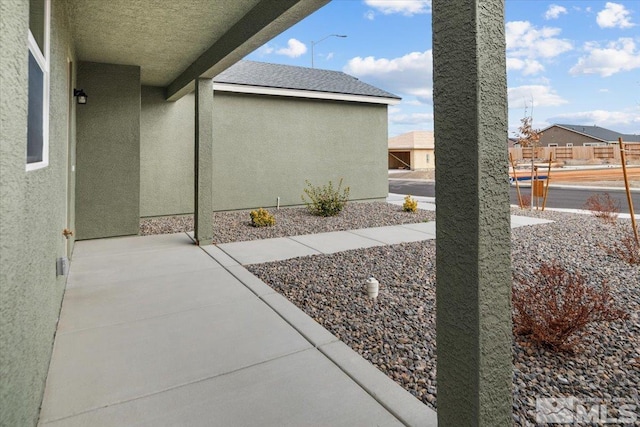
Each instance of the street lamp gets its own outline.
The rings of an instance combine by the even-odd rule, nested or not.
[[[346,38],[347,36],[345,35],[335,34],[332,34],[328,35],[316,42],[317,41],[311,41],[311,64],[313,69],[314,67],[314,46],[325,40],[328,38],[333,37]]]

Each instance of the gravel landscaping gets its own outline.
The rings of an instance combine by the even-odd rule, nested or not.
[[[278,262],[248,266],[249,270],[291,301],[395,381],[432,408],[437,408],[435,337],[435,241],[424,241],[298,258]],[[541,262],[556,260],[570,270],[580,272],[595,286],[606,280],[617,305],[629,313],[628,320],[590,325],[584,333],[582,342],[573,354],[556,352],[536,346],[525,338],[515,337],[513,345],[513,413],[514,425],[535,425],[536,398],[574,396],[580,399],[596,399],[593,403],[609,403],[609,416],[615,416],[615,399],[638,405],[640,384],[640,266],[627,264],[607,252],[622,236],[630,234],[630,220],[620,220],[613,226],[591,216],[553,212],[512,210],[513,214],[552,219],[554,223],[512,229],[512,269],[514,274],[529,277]],[[340,216],[329,218],[313,217],[305,208],[271,209],[276,217],[276,227],[254,228],[249,225],[249,211],[217,213],[213,216],[216,243],[239,241],[435,220],[435,212],[404,213],[399,206],[382,203],[350,203]],[[142,220],[141,234],[167,233],[192,230],[191,217],[172,217]],[[375,303],[366,296],[364,281],[372,275],[381,283],[380,295]]]
[[[285,261],[249,266],[249,270],[286,297],[369,361],[429,406],[437,409],[435,338],[435,241],[426,241],[299,258]],[[637,404],[640,385],[640,265],[631,266],[605,253],[623,234],[630,221],[620,219],[617,225],[610,225],[590,216],[550,212],[526,212],[515,209],[512,213],[553,219],[555,223],[514,229],[512,233],[512,267],[514,274],[528,275],[544,261],[557,260],[568,269],[581,272],[594,285],[606,279],[617,304],[629,313],[629,319],[622,321],[589,325],[583,340],[573,354],[560,353],[538,347],[522,337],[514,338],[513,351],[514,425],[535,425],[536,397],[561,397],[575,396],[581,399],[600,399],[594,403],[609,403],[610,416],[614,416],[612,400],[618,399]],[[363,282],[371,275],[381,282],[380,294],[375,304],[366,295]]]
[[[357,229],[435,220],[435,212],[421,211],[414,213],[403,212],[401,207],[383,202],[364,202],[362,203],[348,203],[339,216],[325,218],[311,215],[306,207],[300,207],[276,209],[267,209],[275,216],[276,222],[275,226],[267,227],[255,227],[251,226],[249,211],[215,212],[212,218],[214,226],[214,240],[215,244],[308,234],[315,233]],[[142,219],[140,223],[140,235],[164,234],[193,231],[193,216],[178,216]]]

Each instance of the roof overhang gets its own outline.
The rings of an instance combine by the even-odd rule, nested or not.
[[[213,87],[215,92],[216,91],[249,94],[279,96],[299,98],[318,99],[340,101],[364,103],[394,105],[400,103],[399,99],[380,97],[339,93],[303,90],[254,86],[225,83],[214,83]]]
[[[198,78],[212,78],[262,45],[329,2],[331,0],[190,0],[159,2],[155,0],[111,0],[107,1],[85,0],[68,0],[77,59],[85,61],[141,66],[141,84],[165,87],[167,100],[176,100],[193,90],[193,81]]]

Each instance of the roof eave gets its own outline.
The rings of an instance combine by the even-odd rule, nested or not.
[[[225,83],[218,83],[214,82],[214,91],[249,94],[292,97],[297,98],[318,99],[375,104],[397,105],[402,99],[365,95],[361,95],[304,90],[256,86],[250,85],[244,85]]]

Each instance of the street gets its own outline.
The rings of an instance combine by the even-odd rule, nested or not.
[[[626,196],[623,187],[619,190],[581,189],[559,188],[550,187],[546,206],[552,208],[583,209],[585,202],[593,194],[608,192],[613,199],[618,201],[620,205],[620,212],[625,213],[629,212]],[[408,194],[418,196],[435,197],[435,182],[395,180],[389,180],[389,192],[400,194]],[[640,213],[640,192],[634,191],[632,195],[634,210],[636,214]],[[517,199],[516,188],[512,186],[510,190],[510,194],[511,204],[517,204]],[[522,195],[530,195],[530,188],[521,188]]]

